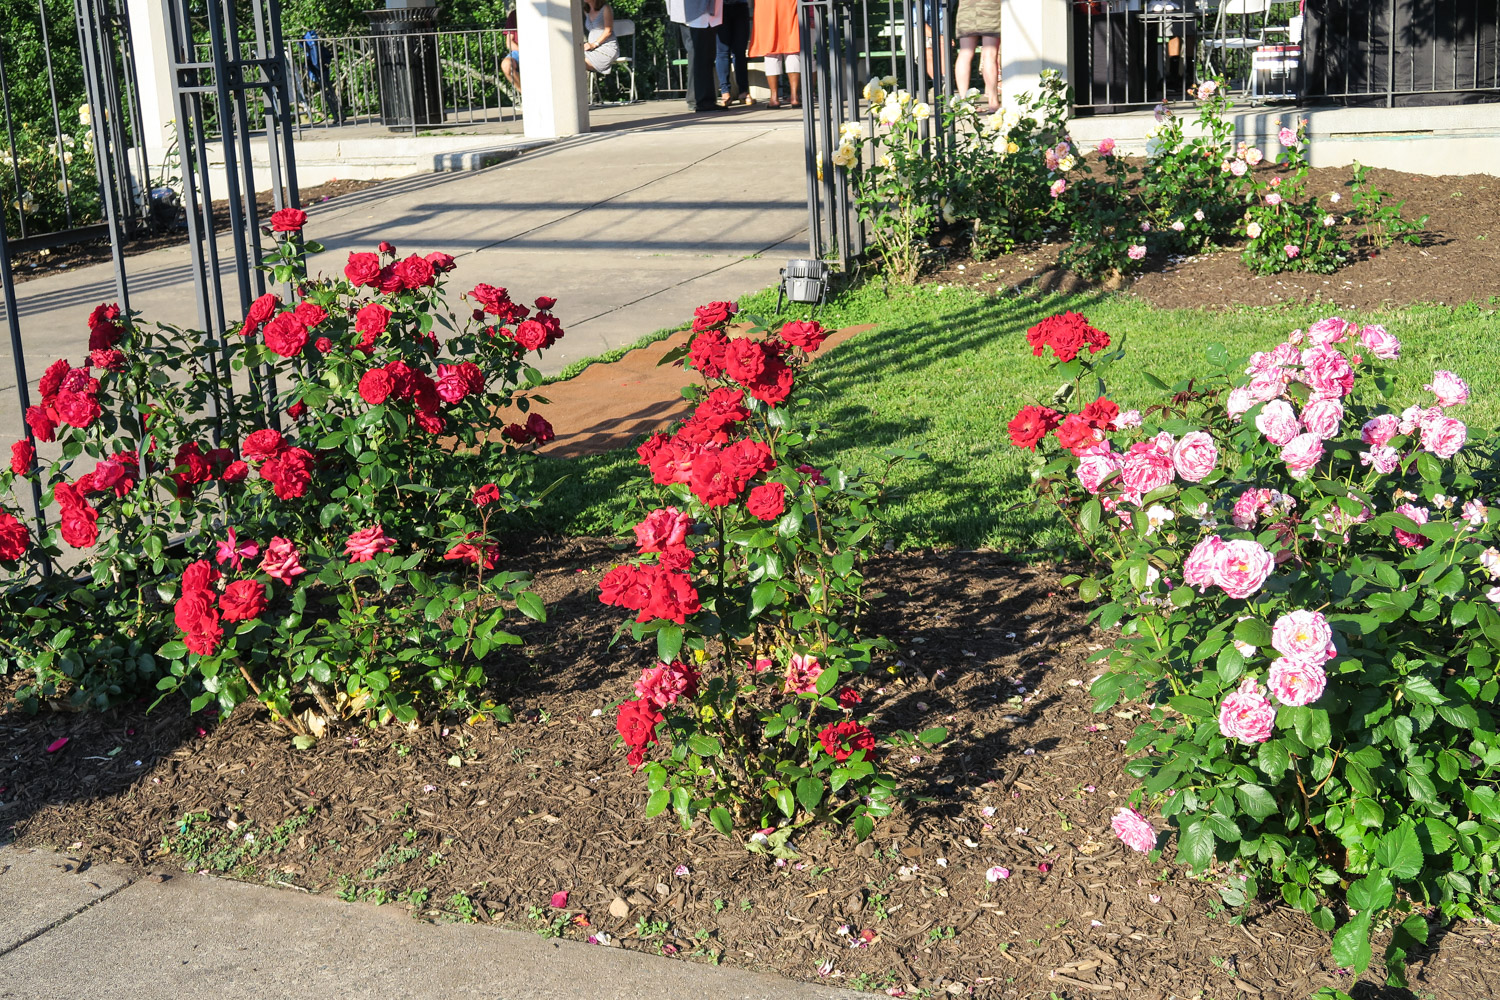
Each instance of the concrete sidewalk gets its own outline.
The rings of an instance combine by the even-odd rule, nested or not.
[[[484,171],[460,174],[430,174],[387,183],[310,208],[309,235],[329,248],[314,261],[314,269],[337,273],[351,249],[370,249],[385,239],[404,253],[443,250],[460,258],[450,279],[454,294],[481,281],[510,288],[518,302],[552,294],[567,334],[541,365],[546,373],[690,318],[693,307],[709,300],[730,299],[772,283],[787,256],[806,256],[802,123],[791,111],[681,118],[563,141]],[[17,286],[28,375],[33,384],[50,361],[63,355],[77,363],[87,349],[86,315],[96,303],[115,299],[113,268],[103,264],[27,281]],[[146,319],[197,328],[187,250],[178,246],[127,259],[133,305]],[[20,428],[8,340],[0,337],[0,439],[7,439]]]
[[[118,1000],[122,998],[190,1000],[284,1000],[295,997],[435,1000],[462,997],[513,1000],[565,997],[581,1000],[849,1000],[865,994],[785,980],[740,969],[715,967],[477,925],[423,923],[393,905],[381,908],[196,875],[178,874],[163,880],[125,865],[78,867],[77,860],[49,852],[0,848],[0,998],[23,1000]]]

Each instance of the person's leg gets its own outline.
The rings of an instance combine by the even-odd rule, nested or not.
[[[725,5],[724,21],[715,28],[716,43],[715,48],[715,70],[721,97],[721,103],[727,104],[731,96],[731,80],[730,76],[733,36],[733,29],[728,12],[734,5]]]
[[[999,37],[995,35],[987,35],[982,37],[981,64],[981,73],[984,83],[985,94],[990,112],[999,109],[999,77],[998,54]]]
[[[956,94],[962,95],[969,90],[972,70],[972,63],[975,50],[980,40],[978,36],[972,35],[967,35],[958,39],[959,50],[954,63],[954,74],[953,89]]]
[[[731,5],[725,9],[734,11],[734,29],[732,37],[732,53],[736,86],[741,99],[750,104],[748,63],[747,50],[751,35],[751,24],[750,5],[745,3]]]
[[[521,84],[517,60],[513,54],[508,54],[502,59],[501,70],[518,94],[521,90]]]
[[[689,29],[695,34],[693,54],[690,58],[689,68],[695,77],[696,109],[700,111],[715,110],[718,106],[715,97],[714,66],[716,39],[714,27]]]
[[[769,93],[768,106],[774,108],[780,107],[779,88],[780,77],[782,72],[782,60],[780,56],[769,54],[763,57],[764,67]]]
[[[801,66],[800,52],[786,55],[785,62],[789,82],[790,100],[790,107],[801,107],[801,92],[800,88]]]
[[[693,30],[685,24],[679,24],[681,39],[683,45],[686,64],[684,75],[685,98],[688,106],[691,110],[696,110],[699,96],[696,92],[697,78],[695,71],[695,41]]]

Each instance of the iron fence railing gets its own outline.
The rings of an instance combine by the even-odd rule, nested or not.
[[[147,177],[139,136],[141,132],[136,79],[123,0],[77,0],[72,18],[61,19],[40,0],[11,14],[25,28],[0,39],[0,205],[12,254],[109,236],[112,226],[129,233],[148,220],[150,192],[133,178]],[[140,173],[132,174],[132,160]]]

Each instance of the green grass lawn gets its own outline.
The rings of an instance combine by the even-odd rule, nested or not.
[[[932,286],[889,290],[874,280],[839,295],[818,317],[829,328],[860,323],[879,324],[816,361],[807,385],[812,405],[800,415],[825,426],[813,449],[813,462],[873,469],[891,447],[919,448],[927,460],[904,463],[895,472],[889,514],[900,546],[989,547],[1018,553],[1061,554],[1071,551],[1071,534],[1044,510],[1026,505],[1027,458],[1010,445],[1004,425],[1022,404],[1049,398],[1057,385],[1044,361],[1031,355],[1023,332],[1043,317],[1070,307],[1086,314],[1094,325],[1125,341],[1129,355],[1111,371],[1110,394],[1125,409],[1154,403],[1158,394],[1140,376],[1148,371],[1169,382],[1193,373],[1209,343],[1223,343],[1233,356],[1271,347],[1291,331],[1326,314],[1321,309],[1162,310],[1110,293],[1037,300]],[[1491,432],[1500,420],[1500,362],[1494,345],[1500,334],[1500,314],[1475,308],[1413,307],[1387,313],[1345,317],[1384,324],[1404,343],[1398,381],[1401,400],[1415,402],[1434,368],[1452,369],[1470,382],[1474,400],[1459,414],[1471,426],[1471,439]],[[568,476],[546,503],[545,528],[568,534],[613,535],[615,517],[656,493],[630,449],[579,460],[542,459],[540,483]],[[774,306],[774,293],[761,293],[742,302],[744,309],[767,316]]]

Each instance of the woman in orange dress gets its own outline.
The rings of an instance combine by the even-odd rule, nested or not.
[[[790,106],[799,108],[801,66],[797,0],[755,0],[752,36],[748,53],[751,58],[763,58],[770,96],[769,107],[780,107],[779,80],[783,71],[787,73],[791,96]]]

